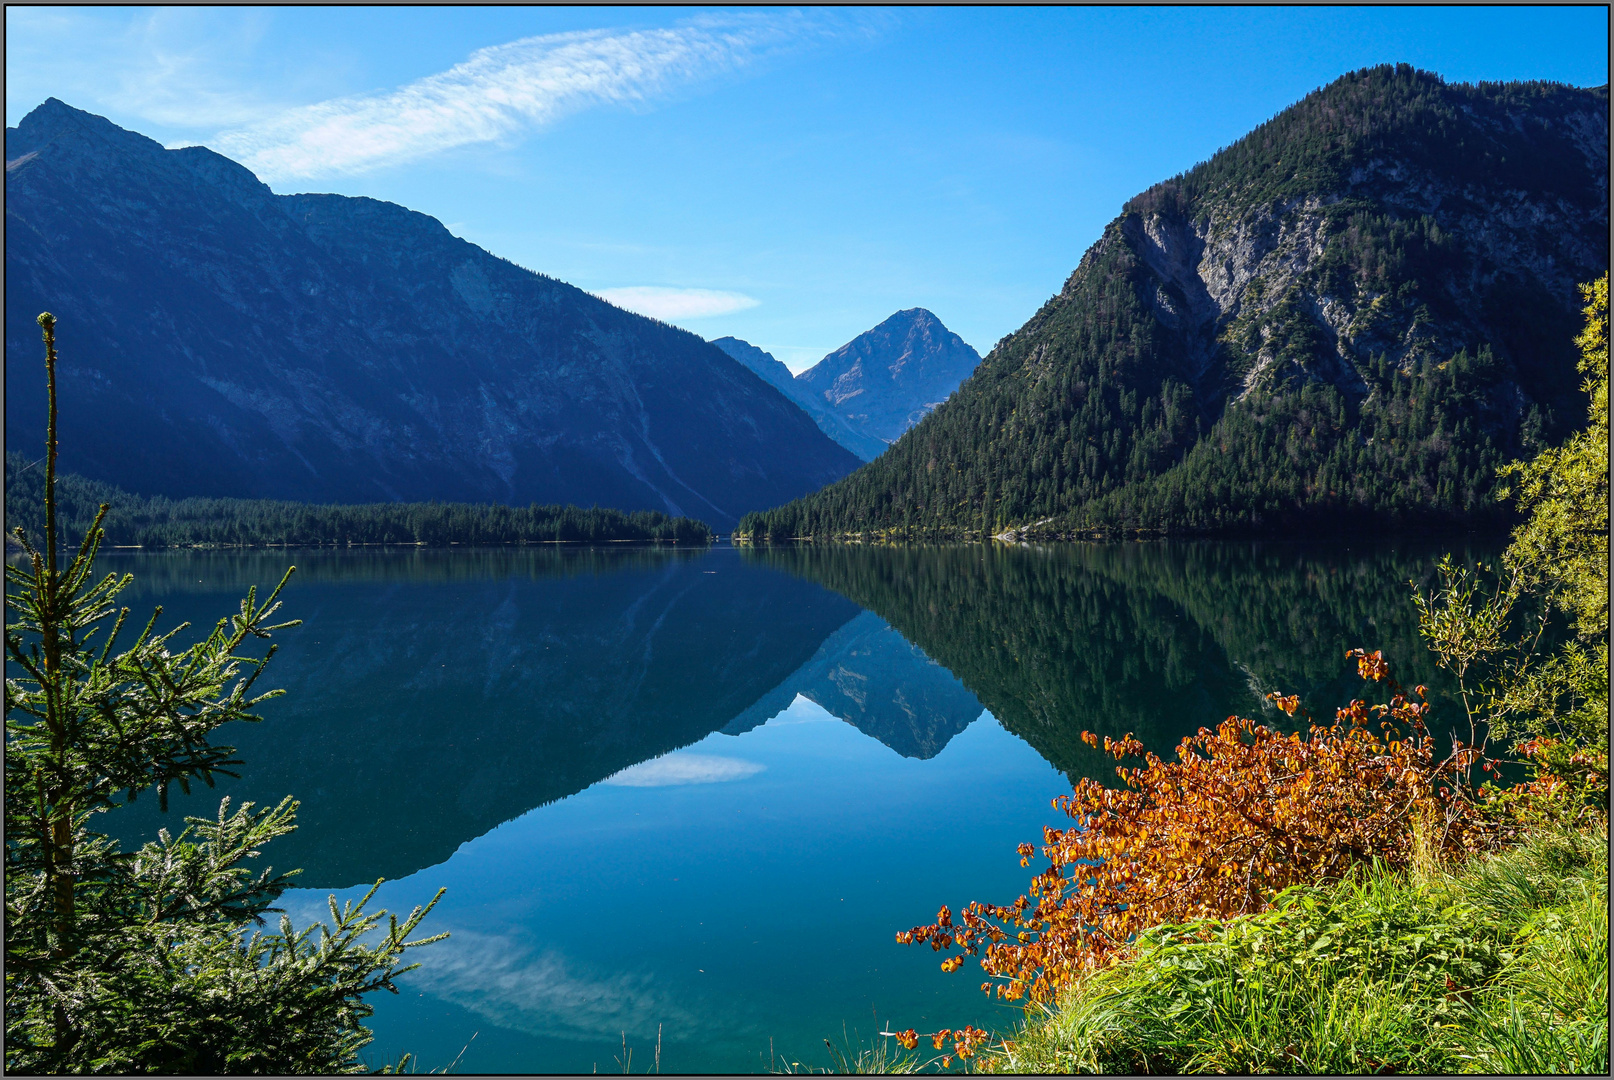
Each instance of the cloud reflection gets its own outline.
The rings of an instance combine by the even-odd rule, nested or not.
[[[675,1002],[673,994],[656,986],[649,974],[620,973],[601,977],[578,974],[564,958],[553,952],[538,954],[507,935],[487,934],[455,928],[448,942],[420,951],[421,967],[408,978],[428,992],[483,1016],[502,1027],[546,1037],[593,1039],[601,1036],[654,1038],[659,1024],[672,1031],[690,1032],[701,1029],[700,1018]]]
[[[629,767],[600,782],[606,786],[653,787],[727,782],[747,778],[765,770],[764,764],[740,759],[713,755],[674,753]]]

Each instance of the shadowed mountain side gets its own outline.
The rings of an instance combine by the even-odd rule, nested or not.
[[[860,603],[953,673],[1000,722],[1072,778],[1112,776],[1114,761],[1080,742],[1082,730],[1113,736],[1134,733],[1156,752],[1166,753],[1184,736],[1236,713],[1275,724],[1284,718],[1262,699],[1269,690],[1299,693],[1314,716],[1326,722],[1345,700],[1368,693],[1343,659],[1349,647],[1383,648],[1403,682],[1429,684],[1445,718],[1458,715],[1440,693],[1449,686],[1420,641],[1405,581],[1426,578],[1440,553],[1418,549],[1303,550],[1294,545],[1137,544],[1031,547],[971,546],[928,548],[805,546],[748,550],[749,559],[805,576]]]
[[[277,634],[284,647],[264,679],[288,694],[264,707],[265,722],[220,733],[238,746],[244,778],[173,799],[166,816],[148,798],[106,819],[125,839],[152,835],[161,823],[177,831],[185,814],[215,814],[220,793],[265,804],[290,793],[300,799],[299,830],[274,845],[273,865],[304,868],[300,885],[325,889],[402,876],[445,860],[462,844],[535,807],[566,797],[630,766],[696,741],[715,731],[811,658],[827,636],[858,613],[854,604],[805,580],[720,557],[637,551],[620,560],[566,552],[499,552],[482,577],[411,577],[392,568],[370,577],[347,578],[342,556],[313,561],[308,578],[288,588],[284,616],[303,618],[304,626]],[[156,593],[168,584],[146,571],[147,559],[107,559],[107,570],[133,569],[145,595],[133,598],[135,611],[162,594],[165,626],[191,615],[203,626],[232,605],[233,584],[211,592],[206,574],[192,593]],[[228,581],[278,579],[284,558],[238,557]],[[444,568],[462,556],[442,552],[441,560],[402,558],[416,566]],[[389,561],[360,556],[360,567]]]
[[[692,516],[726,531],[746,509],[779,504],[845,475],[859,463],[778,391],[696,335],[623,310],[570,285],[517,266],[453,235],[437,220],[392,203],[327,194],[277,195],[240,165],[199,145],[174,150],[51,98],[6,132],[6,446],[37,457],[45,415],[38,312],[52,310],[59,322],[62,469],[146,495],[270,498],[312,502],[437,501],[596,505]]]
[[[830,636],[806,664],[722,729],[735,736],[763,724],[786,708],[799,694],[907,758],[929,759],[939,753],[951,739],[981,715],[981,704],[949,671],[932,660],[878,616],[864,611]]]
[[[888,448],[886,441],[860,431],[797,380],[785,365],[770,354],[746,341],[730,336],[712,340],[713,344],[768,382],[809,414],[820,430],[863,461],[871,460]]]

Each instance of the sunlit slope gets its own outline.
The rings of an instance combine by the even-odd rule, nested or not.
[[[1208,161],[1130,200],[1056,295],[1020,329],[1000,342],[953,396],[876,460],[835,485],[742,522],[741,531],[760,536],[827,536],[870,531],[954,536],[1035,524],[1031,532],[1058,536],[1092,529],[1269,530],[1304,524],[1482,525],[1495,519],[1494,467],[1558,440],[1585,419],[1575,368],[1576,284],[1602,273],[1608,257],[1608,91],[1542,83],[1462,85],[1403,66],[1361,70],[1315,92]]]

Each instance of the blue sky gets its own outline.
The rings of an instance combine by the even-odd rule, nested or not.
[[[1455,81],[1546,79],[1586,86],[1608,82],[1608,9],[1519,7],[930,9],[336,8],[12,8],[6,8],[7,125],[51,95],[171,145],[203,143],[249,165],[277,192],[326,191],[391,200],[439,218],[455,233],[509,259],[714,338],[728,333],[755,342],[799,370],[902,307],[925,306],[984,354],[1052,295],[1127,197],[1194,164],[1317,87],[1359,66],[1404,60]]]

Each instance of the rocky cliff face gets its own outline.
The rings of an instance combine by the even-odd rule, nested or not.
[[[887,442],[863,432],[806,387],[791,373],[788,367],[767,352],[744,340],[728,336],[713,340],[713,344],[757,374],[802,408],[825,434],[864,461],[871,460],[885,450]]]
[[[1608,134],[1607,91],[1534,84],[1462,88],[1403,67],[1350,76],[1258,129],[1223,160],[1152,189],[1128,203],[1119,234],[1160,283],[1156,309],[1162,321],[1204,343],[1191,351],[1189,369],[1222,376],[1213,388],[1238,398],[1294,379],[1325,381],[1358,400],[1370,391],[1361,369],[1374,356],[1402,370],[1486,343],[1512,363],[1505,395],[1558,406],[1576,380],[1555,369],[1571,350],[1560,331],[1573,325],[1577,283],[1607,268]],[[1309,355],[1285,354],[1285,324],[1306,322],[1316,337]],[[1269,149],[1277,139],[1295,144],[1289,166]]]
[[[797,384],[859,430],[890,444],[948,397],[972,373],[981,360],[979,354],[926,309],[916,308],[902,310],[832,353],[796,378]]]
[[[52,99],[7,132],[6,446],[38,455],[45,417],[36,313],[49,309],[60,318],[62,468],[147,494],[271,497],[327,502],[427,499],[594,504],[686,514],[728,529],[742,512],[815,490],[858,464],[779,392],[696,336],[624,311],[562,282],[526,270],[453,236],[436,220],[393,204],[331,195],[277,196],[239,165],[200,146],[174,150]]]
[[[1569,387],[1546,370],[1530,334],[1508,317],[1514,304],[1536,305],[1536,315],[1561,323],[1578,281],[1606,262],[1606,248],[1586,226],[1589,207],[1562,197],[1533,198],[1518,190],[1488,191],[1375,161],[1374,167],[1354,171],[1347,191],[1295,197],[1253,206],[1207,198],[1203,214],[1193,219],[1154,208],[1146,195],[1105,242],[1125,244],[1153,277],[1152,313],[1165,328],[1183,337],[1183,372],[1203,397],[1238,399],[1297,380],[1327,382],[1359,401],[1370,390],[1358,367],[1376,355],[1405,370],[1423,359],[1441,360],[1476,342],[1475,328],[1493,329],[1489,343],[1518,359],[1515,383],[1532,400],[1560,397]],[[1341,271],[1340,223],[1362,210],[1353,196],[1370,192],[1375,208],[1419,221],[1420,242],[1450,260],[1452,272],[1424,281],[1421,288],[1389,291]],[[1285,330],[1297,317],[1313,327],[1319,348],[1297,358],[1283,356]],[[1586,148],[1590,173],[1601,165],[1606,183],[1592,195],[1606,201],[1607,145]],[[1504,394],[1523,404],[1510,386]]]

